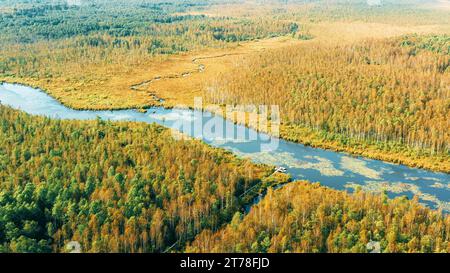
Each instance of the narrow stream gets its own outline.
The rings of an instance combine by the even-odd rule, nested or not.
[[[353,157],[346,154],[309,147],[296,143],[274,138],[241,125],[237,125],[219,116],[214,116],[207,112],[183,109],[166,109],[159,107],[150,109],[145,113],[134,110],[94,111],[81,111],[70,109],[40,90],[20,85],[10,84],[0,84],[0,102],[13,108],[35,115],[41,115],[59,119],[76,119],[83,120],[100,118],[115,121],[134,121],[160,124],[166,127],[178,129],[189,136],[201,139],[211,146],[218,147],[231,151],[239,157],[249,158],[255,162],[285,167],[293,179],[302,179],[320,183],[324,185],[335,189],[352,191],[357,187],[371,191],[387,191],[390,197],[407,195],[410,199],[415,195],[419,196],[421,202],[433,208],[440,208],[450,213],[450,174],[434,172],[360,157]],[[193,124],[200,121],[204,124],[214,120],[214,124],[222,124],[227,137],[208,137]],[[277,148],[273,151],[268,151],[263,147],[277,142]],[[182,122],[193,125],[180,128],[178,125]]]

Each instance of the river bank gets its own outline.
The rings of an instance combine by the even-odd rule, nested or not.
[[[371,143],[361,140],[350,139],[345,137],[333,136],[324,136],[323,132],[319,132],[308,128],[296,125],[288,125],[281,122],[279,130],[279,137],[285,140],[317,148],[343,153],[347,153],[354,156],[361,156],[369,158],[407,166],[410,167],[423,169],[437,172],[450,173],[450,155],[438,154],[432,154],[428,152],[414,150],[398,143]],[[146,109],[161,106],[167,109],[173,109],[176,105],[166,105],[163,98],[159,98],[159,100],[153,104],[144,105],[137,105],[134,107],[119,107],[111,106],[110,108],[85,106],[86,107],[79,107],[61,102],[65,106],[75,110],[84,111],[101,111],[110,110],[108,111],[139,109]],[[25,85],[42,91],[60,102],[58,97],[53,97],[51,93],[28,81],[23,82],[10,80],[2,80],[0,84],[5,83],[12,84]],[[194,107],[191,105],[185,105],[186,109],[192,110]],[[253,127],[248,122],[244,122],[244,126]],[[264,130],[264,133],[271,134],[270,130]],[[345,144],[340,140],[345,139]],[[258,130],[261,128],[251,128]],[[224,109],[221,113],[225,113]]]
[[[445,209],[450,208],[450,175],[443,173],[433,172],[366,158],[349,156],[348,154],[314,148],[297,143],[275,138],[242,125],[236,124],[219,116],[215,116],[207,112],[185,109],[168,109],[160,107],[153,108],[146,113],[134,110],[111,110],[93,111],[87,110],[79,111],[67,107],[45,93],[39,90],[24,86],[7,84],[2,84],[0,88],[0,99],[2,103],[34,115],[41,115],[61,119],[78,119],[82,120],[99,118],[114,121],[130,121],[160,124],[168,128],[174,129],[193,138],[199,139],[211,146],[228,150],[239,157],[251,159],[255,163],[260,163],[272,166],[281,166],[287,169],[293,180],[300,180],[319,181],[322,185],[341,190],[353,191],[359,187],[378,192],[387,191],[391,197],[404,196],[411,198],[416,195],[420,197],[420,201],[432,207]],[[206,125],[214,120],[226,128],[223,137],[203,135],[203,130],[194,130],[196,121]],[[179,128],[180,120],[192,125],[187,127]],[[275,145],[273,150],[267,151],[263,147],[271,144]],[[240,131],[244,133],[240,136],[235,133]],[[257,138],[249,138],[252,134]]]

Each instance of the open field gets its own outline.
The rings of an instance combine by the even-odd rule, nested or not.
[[[276,48],[281,48],[298,44],[302,42],[288,37],[280,37],[252,42],[242,43],[230,49],[216,50],[204,50],[206,51],[181,56],[175,61],[169,60],[170,64],[166,73],[158,71],[157,73],[149,73],[147,78],[156,79],[150,83],[142,85],[137,89],[141,92],[145,92],[154,94],[159,98],[165,99],[163,105],[167,107],[171,107],[182,104],[191,107],[193,106],[194,98],[202,96],[205,87],[205,83],[214,78],[219,72],[223,72],[232,67],[233,63],[237,61],[239,57],[249,54],[256,53]]]
[[[421,25],[405,26],[380,23],[369,23],[358,21],[353,22],[322,22],[308,25],[310,33],[315,37],[312,41],[328,43],[343,43],[356,42],[368,39],[376,39],[389,38],[409,34],[417,34],[421,35],[432,34],[441,34],[450,33],[450,26],[437,24],[429,25]]]
[[[147,78],[153,79],[157,76],[157,80],[142,86],[138,89],[144,92],[155,95],[165,100],[163,105],[167,107],[172,107],[176,105],[181,104],[193,107],[194,97],[201,96],[205,88],[205,84],[215,78],[218,73],[224,73],[244,56],[248,54],[253,54],[280,48],[308,43],[321,43],[326,44],[333,43],[337,44],[346,43],[350,43],[370,38],[386,38],[393,37],[410,33],[427,34],[432,33],[450,33],[450,26],[435,25],[429,26],[419,26],[403,27],[384,24],[355,22],[355,23],[325,23],[311,24],[308,29],[310,34],[314,37],[312,40],[304,41],[287,37],[276,38],[240,44],[232,49],[218,50],[205,50],[204,52],[185,55],[169,61],[164,66],[163,70],[158,69],[156,74],[151,72],[147,74]],[[199,71],[199,65],[205,66],[200,73]],[[339,32],[339,36],[335,35]]]
[[[226,71],[243,55],[305,43],[348,43],[369,38],[386,38],[411,33],[427,34],[432,33],[450,33],[449,26],[433,25],[404,27],[385,24],[356,22],[351,23],[343,22],[332,23],[328,22],[307,25],[308,32],[315,38],[307,41],[285,37],[272,38],[234,44],[224,49],[206,49],[166,56],[139,59],[133,55],[130,65],[119,60],[114,64],[78,63],[66,63],[61,74],[58,78],[32,78],[0,75],[0,81],[21,83],[41,88],[68,106],[78,109],[108,109],[139,108],[160,105],[159,101],[155,100],[154,96],[165,100],[163,106],[170,107],[180,104],[192,106],[194,96],[201,96],[204,89],[205,83],[216,77],[217,73]],[[117,56],[117,59],[126,59],[127,55]],[[200,65],[205,66],[199,72]]]
[[[72,63],[65,67],[65,70],[61,77],[48,79],[44,78],[30,78],[0,77],[0,81],[21,83],[41,88],[66,105],[78,109],[107,109],[140,108],[157,105],[161,105],[159,101],[154,99],[154,95],[165,100],[164,106],[169,107],[179,104],[192,105],[195,96],[201,96],[204,83],[213,77],[218,73],[226,70],[237,56],[285,46],[294,45],[302,41],[285,37],[281,37],[237,44],[225,49],[209,49],[151,59],[133,66],[128,66],[116,64],[108,65],[100,65],[92,64],[88,66]]]

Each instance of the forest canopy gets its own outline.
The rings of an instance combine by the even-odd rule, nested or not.
[[[450,155],[450,88],[450,36],[446,35],[422,36],[410,35],[396,38],[376,40],[340,45],[311,44],[266,52],[256,55],[243,57],[235,66],[234,70],[220,75],[211,82],[205,93],[210,102],[220,104],[251,104],[280,105],[282,118],[287,125],[308,127],[318,131],[322,131],[344,144],[352,139],[378,143],[397,143],[414,150],[425,151],[432,154]]]
[[[121,0],[2,0],[0,4],[0,82],[20,83],[42,89],[67,106],[79,109],[99,109],[146,108],[165,101],[163,96],[189,98],[203,94],[204,101],[221,106],[243,104],[279,105],[281,112],[281,137],[290,141],[450,173],[450,17],[447,10],[433,8],[434,1],[410,0],[395,1],[335,0]],[[366,252],[368,243],[379,243],[381,252],[450,252],[450,216],[403,197],[394,199],[357,190],[353,193],[334,190],[306,181],[290,183],[287,175],[273,175],[273,166],[257,165],[195,140],[175,141],[168,130],[158,125],[129,122],[91,121],[65,121],[33,116],[0,105],[0,252],[65,252],[68,241],[80,242],[83,252]],[[183,90],[179,93],[152,89],[157,78],[162,89]]]
[[[403,198],[389,199],[384,195],[375,195],[358,191],[352,194],[327,188],[310,182],[294,182],[274,191],[269,186],[286,181],[284,177],[271,177],[272,168],[237,159],[228,152],[211,148],[195,140],[175,141],[168,130],[156,125],[129,122],[87,121],[63,121],[31,116],[0,105],[0,252],[64,252],[69,241],[79,241],[83,252],[271,252],[367,252],[366,244],[371,241],[380,242],[382,252],[449,252],[450,216],[429,209],[418,203],[418,199],[410,200]],[[268,194],[246,214],[244,207],[251,203],[257,193],[268,187]],[[248,191],[253,185],[256,191]]]
[[[228,152],[211,148],[195,140],[175,141],[170,131],[159,126],[136,123],[113,123],[105,121],[62,121],[39,117],[32,117],[0,105],[0,252],[64,252],[66,243],[77,240],[82,246],[82,252],[162,252],[172,246],[174,250],[180,250],[186,241],[190,240],[204,228],[215,230],[222,226],[258,192],[258,188],[264,187],[276,181],[266,176],[271,174],[271,167],[254,165],[247,161],[238,160]],[[256,190],[243,194],[253,185]]]
[[[287,21],[274,21],[267,18],[256,18],[208,17],[204,15],[176,15],[192,6],[205,5],[201,3],[195,4],[187,2],[154,2],[142,3],[138,1],[129,3],[118,2],[116,6],[109,3],[96,3],[87,5],[45,4],[20,7],[10,12],[0,12],[0,27],[2,31],[0,63],[0,75],[18,77],[51,78],[60,75],[67,64],[93,62],[105,65],[121,62],[122,58],[117,58],[117,55],[128,54],[128,63],[137,58],[150,60],[155,55],[170,55],[207,47],[226,47],[227,44],[289,34],[292,30],[292,23]]]
[[[186,248],[187,252],[257,252],[268,253],[311,252],[315,253],[320,252],[340,253],[347,252],[365,253],[374,250],[367,246],[371,243],[379,244],[381,252],[450,252],[450,216],[425,208],[418,203],[417,199],[411,200],[404,198],[389,199],[384,195],[372,195],[359,191],[353,194],[335,190],[307,182],[296,182],[285,186],[281,189],[270,191],[261,202],[252,208],[249,214],[243,215],[239,213],[235,214],[230,224],[216,232],[205,230],[197,236],[191,245]]]

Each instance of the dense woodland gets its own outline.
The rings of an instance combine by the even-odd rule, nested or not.
[[[339,1],[319,0],[307,1],[299,0],[285,1],[281,0],[261,1],[228,0],[202,1],[187,0],[179,1],[139,0],[127,1],[72,1],[80,5],[71,5],[66,1],[42,1],[23,0],[0,2],[0,28],[2,32],[0,43],[0,76],[21,78],[26,77],[52,79],[65,73],[65,67],[69,64],[77,63],[87,65],[108,65],[112,63],[128,66],[155,60],[155,56],[171,55],[193,50],[208,48],[223,48],[235,43],[277,36],[290,35],[307,40],[313,38],[309,33],[300,33],[301,25],[323,21],[354,20],[373,22],[385,22],[389,17],[391,22],[397,20],[418,23],[450,24],[445,13],[414,8],[420,1],[409,0],[397,1],[384,1],[382,6],[368,6],[366,0]],[[225,10],[245,10],[244,14],[239,16],[213,16],[206,16],[201,13],[216,6]],[[265,14],[260,16],[251,11],[265,9]]]
[[[404,198],[398,198],[392,201],[383,195],[374,196],[360,191],[351,195],[342,191],[332,190],[319,185],[306,182],[296,182],[288,185],[278,190],[271,190],[261,202],[251,209],[250,213],[244,216],[238,212],[234,216],[230,224],[218,232],[203,231],[187,249],[188,252],[281,252],[368,252],[368,242],[379,242],[381,252],[450,252],[450,216],[444,216],[439,212],[429,210],[418,204],[417,199],[411,201]]]
[[[61,121],[38,117],[34,117],[0,106],[0,252],[35,252],[64,251],[65,244],[73,240],[81,242],[83,252],[163,252],[178,241],[173,250],[180,249],[184,242],[191,239],[204,228],[215,230],[231,219],[235,212],[241,210],[244,202],[253,196],[242,194],[251,186],[262,187],[261,178],[267,183],[271,181],[263,177],[271,173],[270,168],[235,159],[230,153],[208,147],[197,141],[173,141],[170,131],[159,126],[134,123],[112,123],[99,120],[88,122]]]
[[[156,2],[142,3],[138,1],[124,4],[119,2],[115,5],[100,2],[78,6],[71,6],[66,4],[27,6],[7,12],[0,13],[0,27],[2,34],[0,54],[0,75],[18,77],[51,78],[61,75],[68,63],[105,65],[116,63],[129,66],[154,59],[155,55],[170,55],[196,49],[211,47],[222,48],[232,43],[289,34],[298,28],[297,24],[286,21],[274,21],[267,18],[233,18],[225,17],[215,18],[202,15],[176,15],[195,5],[207,5],[200,3],[196,4],[187,2]]]
[[[288,125],[298,125],[325,132],[345,144],[348,138],[376,142],[393,142],[402,144],[411,148],[449,155],[450,149],[450,88],[450,36],[417,36],[413,35],[389,40],[373,40],[355,44],[331,46],[311,44],[244,57],[231,72],[222,74],[210,84],[205,93],[210,102],[222,104],[226,103],[280,105],[283,120]]]
[[[188,52],[237,46],[242,42],[281,36],[304,40],[304,45],[266,51],[242,57],[234,67],[205,84],[205,100],[219,104],[279,104],[281,109],[284,137],[291,140],[300,140],[291,128],[299,128],[341,147],[355,148],[355,142],[375,144],[378,153],[407,149],[406,158],[411,159],[410,150],[425,154],[425,160],[440,160],[439,170],[450,170],[450,37],[446,35],[412,35],[388,39],[350,43],[326,44],[314,41],[315,37],[306,31],[309,25],[345,21],[384,22],[404,24],[450,24],[450,18],[443,12],[414,8],[411,4],[423,4],[420,0],[384,1],[382,6],[367,6],[367,0],[252,0],[189,0],[71,1],[80,5],[69,5],[67,1],[33,0],[6,0],[0,3],[0,79],[21,82],[50,82],[65,89],[59,95],[79,92],[82,97],[88,83],[98,87],[118,75],[122,77],[138,66],[142,68]],[[88,121],[63,121],[31,116],[0,105],[0,252],[64,252],[69,241],[79,241],[84,252],[337,252],[365,252],[369,241],[380,241],[382,252],[450,252],[450,217],[404,198],[389,199],[384,195],[373,195],[359,191],[354,194],[333,190],[306,182],[293,183],[271,191],[246,214],[245,209],[256,194],[277,183],[287,181],[285,176],[273,177],[271,167],[252,164],[220,149],[213,149],[196,140],[175,141],[167,129],[159,126],[128,122]],[[218,7],[226,16],[205,16],[210,7]],[[92,99],[108,100],[109,86]]]
[[[63,252],[67,243],[74,240],[80,242],[84,252],[161,252],[165,251],[288,252],[366,252],[366,243],[372,240],[381,242],[382,251],[390,251],[449,252],[450,217],[424,207],[415,200],[411,201],[404,198],[390,199],[383,195],[373,195],[361,192],[350,194],[306,182],[296,182],[275,191],[269,189],[268,194],[245,217],[243,207],[249,203],[257,191],[244,192],[254,185],[261,190],[280,180],[267,176],[272,172],[269,167],[255,165],[235,158],[230,154],[193,140],[177,141],[172,139],[170,131],[159,126],[136,123],[115,123],[104,121],[62,121],[30,116],[0,105],[0,252]]]

